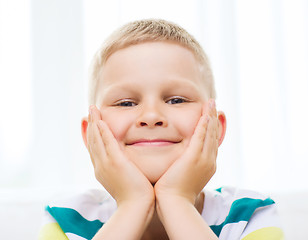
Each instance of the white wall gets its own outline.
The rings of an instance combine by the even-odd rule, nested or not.
[[[218,97],[217,106],[226,113],[228,122],[227,134],[218,154],[218,170],[208,187],[218,187],[222,185],[236,185],[269,193],[287,194],[296,191],[307,191],[308,148],[306,139],[308,134],[308,116],[306,104],[308,100],[308,13],[308,2],[304,0],[289,1],[243,0],[220,1],[184,0],[131,1],[71,0],[66,1],[16,0],[0,0],[0,199],[11,199],[20,195],[21,201],[15,204],[28,205],[21,199],[30,197],[29,204],[37,207],[39,203],[36,197],[42,192],[44,201],[59,189],[78,188],[82,186],[100,187],[95,180],[90,160],[80,135],[80,119],[87,114],[87,71],[90,60],[104,38],[111,33],[113,29],[131,20],[152,17],[159,17],[179,23],[196,37],[209,55],[215,76]],[[11,212],[3,212],[8,216],[14,216],[14,206],[10,205]],[[49,194],[43,194],[42,189],[46,190]],[[8,230],[13,226],[6,225]]]

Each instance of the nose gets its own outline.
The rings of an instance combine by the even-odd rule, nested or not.
[[[162,111],[158,106],[151,106],[147,105],[149,106],[144,106],[138,118],[136,123],[137,125],[137,127],[146,127],[150,128],[159,127],[165,127],[169,124],[167,124],[167,120]]]

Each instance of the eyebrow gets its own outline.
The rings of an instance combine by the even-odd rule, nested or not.
[[[123,83],[118,83],[105,86],[102,93],[100,95],[99,99],[98,99],[100,104],[102,103],[105,97],[105,96],[112,97],[115,95],[121,94],[122,91],[126,93],[135,94],[139,95],[138,94],[138,85],[136,85],[136,82],[127,82]],[[175,89],[175,87],[182,90],[182,89],[199,92],[199,87],[195,83],[190,80],[176,78],[178,79],[169,78],[164,81],[163,85],[165,85],[165,90],[163,91],[169,91]],[[116,93],[113,94],[113,93],[116,88]]]
[[[137,93],[132,87],[128,86],[126,86],[130,84],[114,84],[104,87],[102,91],[99,95],[97,99],[98,104],[101,105],[106,97],[106,96],[109,98],[113,98],[119,95],[123,92],[124,93],[136,94]],[[115,90],[117,91],[114,91]]]
[[[166,81],[166,85],[169,87],[174,87],[176,85],[181,84],[180,87],[191,88],[195,90],[198,90],[198,88],[196,84],[190,80],[184,79],[176,79],[178,80],[171,79],[167,79]]]
[[[179,85],[184,87],[193,88],[194,90],[198,90],[197,84],[196,84],[190,80],[188,80],[184,78],[180,79],[181,78],[168,78],[167,80],[166,78],[163,84],[167,86],[165,87],[170,87],[174,88],[175,85]],[[111,86],[107,86],[105,92],[111,91],[108,89],[111,89],[115,87],[118,88],[122,88],[126,90],[131,87],[133,87],[133,89],[136,89],[136,82],[132,82],[130,83],[126,83],[112,84]],[[183,86],[184,85],[186,86]]]
[[[112,92],[116,92],[114,90],[118,91],[117,92],[121,91],[126,92],[136,93],[136,87],[132,86],[132,84],[122,83],[118,83],[120,84],[115,84],[109,85],[103,88],[102,95],[104,96],[114,93]]]

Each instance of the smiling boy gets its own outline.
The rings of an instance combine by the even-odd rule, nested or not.
[[[69,208],[75,212],[70,218],[67,209],[69,204],[65,202],[65,208],[59,204],[50,205],[47,209],[49,216],[53,218],[60,228],[49,230],[49,234],[63,232],[63,239],[104,239],[219,239],[282,239],[282,233],[278,227],[277,218],[273,201],[253,192],[224,188],[216,192],[203,190],[216,171],[216,160],[218,148],[223,141],[226,130],[226,118],[223,112],[216,111],[213,77],[205,54],[196,40],[183,29],[175,24],[161,20],[144,20],[127,24],[113,34],[97,54],[94,59],[90,84],[90,100],[89,117],[82,119],[82,136],[90,155],[97,179],[113,198],[96,202],[89,195],[79,196],[83,200]],[[96,227],[82,219],[89,221],[98,221]],[[67,222],[74,226],[67,226]],[[63,216],[66,211],[66,220]]]

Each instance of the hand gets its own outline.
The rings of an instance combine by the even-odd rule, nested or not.
[[[178,197],[183,198],[194,204],[197,196],[212,177],[216,170],[216,160],[218,148],[218,125],[217,112],[215,106],[215,102],[211,99],[204,107],[202,115],[196,127],[193,135],[187,148],[182,156],[174,162],[162,177],[158,181],[155,185],[155,194],[158,201],[165,198],[169,198]]]
[[[140,239],[152,218],[155,208],[155,199],[153,187],[148,180],[138,169],[133,163],[126,158],[119,145],[106,123],[102,119],[99,110],[94,106],[90,107],[89,121],[87,131],[87,145],[95,171],[95,175],[97,179],[113,197],[117,202],[118,207],[116,211],[111,217],[96,234],[92,239]]]
[[[95,106],[91,106],[90,109],[87,137],[88,150],[95,170],[95,174],[96,178],[112,196],[117,201],[118,207],[123,203],[133,203],[135,204],[141,201],[147,201],[154,206],[155,197],[153,188],[151,184],[148,180],[132,162],[127,159],[106,123],[102,120],[100,112]]]

